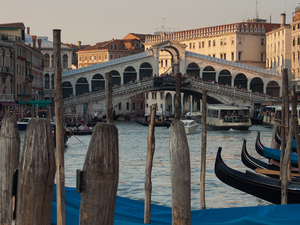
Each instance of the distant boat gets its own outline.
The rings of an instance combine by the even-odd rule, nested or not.
[[[250,117],[249,118],[250,112],[250,106],[236,106],[221,104],[214,104],[212,105],[208,105],[207,110],[207,126],[209,129],[218,130],[227,130],[231,129],[238,130],[248,130],[252,125]]]
[[[29,122],[32,118],[33,117],[24,117],[22,120],[18,121],[17,122],[18,129],[21,131],[25,131]],[[51,122],[51,126],[52,130],[55,129],[55,123],[53,122]]]
[[[146,121],[141,118],[137,118],[136,120],[135,118],[135,122],[144,126],[149,126],[150,122],[151,121]],[[161,122],[157,122],[156,121],[155,126],[158,127],[166,126],[163,121],[159,121]]]
[[[194,120],[181,120],[184,124],[184,126],[186,134],[190,134],[195,133],[198,127],[198,125],[196,121]]]

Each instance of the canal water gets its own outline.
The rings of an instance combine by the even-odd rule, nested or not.
[[[235,189],[221,182],[216,176],[214,172],[214,163],[218,147],[223,147],[222,156],[224,160],[230,167],[243,171],[248,170],[241,161],[241,152],[243,139],[247,139],[247,148],[251,155],[263,160],[268,161],[258,155],[255,150],[255,139],[259,130],[261,133],[261,140],[264,145],[270,147],[272,134],[272,128],[269,128],[257,125],[253,125],[248,131],[207,131],[207,153],[205,190],[206,208],[221,208],[250,206],[265,205],[270,203]],[[119,141],[119,182],[117,195],[143,201],[145,193],[144,188],[145,172],[147,153],[147,147],[148,127],[143,126],[131,121],[115,121],[115,124],[118,129]],[[163,127],[155,127],[155,149],[152,176],[152,203],[168,206],[171,206],[171,190],[169,156],[169,128]],[[76,186],[76,169],[82,169],[90,141],[91,136],[78,136],[80,142],[74,137],[69,138],[65,154],[65,175],[66,186]],[[190,152],[191,164],[191,187],[192,209],[200,209],[200,179],[201,157],[201,124],[196,133],[187,135]],[[24,137],[24,133],[21,133],[21,137]]]

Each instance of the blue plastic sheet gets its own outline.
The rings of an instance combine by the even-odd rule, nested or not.
[[[274,205],[249,207],[229,208],[208,209],[202,210],[192,210],[191,215],[192,225],[217,225],[224,224],[243,225],[268,224],[272,225],[277,224],[279,225],[300,224],[300,204],[291,204],[287,205]],[[139,225],[144,224],[144,202],[139,201],[117,196],[115,211],[114,225]],[[80,194],[76,192],[76,188],[70,187],[65,187],[65,203],[66,225],[79,225],[79,220]],[[161,225],[172,224],[171,208],[153,204],[151,210],[151,225]],[[51,224],[56,225],[56,190],[54,190],[52,209],[52,215]]]

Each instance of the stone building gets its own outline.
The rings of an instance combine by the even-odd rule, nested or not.
[[[25,27],[23,23],[7,23],[5,24],[0,24],[0,43],[1,41],[0,59],[2,91],[2,99],[5,100],[0,103],[2,106],[9,105],[17,105],[16,101],[22,101],[39,100],[43,98],[42,85],[43,61],[43,55],[39,52],[38,48],[34,48],[25,44]],[[7,97],[10,99],[8,103]]]
[[[300,8],[299,6],[295,8],[294,16],[293,17],[293,21],[291,24],[292,31],[291,32],[291,70],[294,75],[294,79],[296,82],[299,90],[300,84],[300,74],[299,70],[300,64]]]

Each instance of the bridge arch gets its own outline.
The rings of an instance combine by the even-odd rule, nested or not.
[[[85,93],[89,93],[89,85],[87,79],[83,77],[79,78],[76,82],[76,90],[75,88],[76,92],[76,96],[81,95]]]
[[[231,86],[232,82],[232,76],[229,70],[225,69],[223,69],[219,74],[218,79],[218,83],[221,84]]]
[[[95,74],[92,78],[91,83],[92,87],[91,85],[92,92],[93,92],[105,89],[105,80],[103,76],[104,75],[97,73],[99,74]]]
[[[206,66],[208,67],[205,67],[203,71],[202,78],[205,81],[216,81],[216,73],[215,69],[211,66]]]
[[[73,89],[72,84],[68,81],[66,81],[62,83],[62,95],[63,99],[66,98],[72,97],[73,93]]]
[[[250,91],[251,89],[253,93],[254,92],[263,93],[264,87],[264,85],[262,79],[258,77],[256,77],[252,79],[250,83]]]
[[[121,78],[120,74],[117,70],[113,70],[109,72],[112,74],[112,86],[116,85],[120,85],[121,83]]]
[[[135,69],[133,68],[135,67],[129,66],[124,70],[123,75],[123,84],[127,84],[131,82],[133,82],[137,80],[137,73]]]
[[[241,73],[240,73],[238,74],[237,74],[234,80],[234,87],[236,87],[242,89],[247,89],[247,86],[248,80],[245,74]]]
[[[276,97],[280,97],[280,88],[279,84],[275,81],[271,81],[267,84],[266,89],[266,94],[270,96]]]
[[[188,75],[193,77],[198,78],[200,77],[200,68],[197,63],[193,62],[191,63],[187,66],[187,70],[186,72]]]
[[[150,78],[153,74],[153,69],[150,63],[146,62],[145,62],[143,63],[142,63],[139,69],[139,79],[142,80],[145,78]]]

